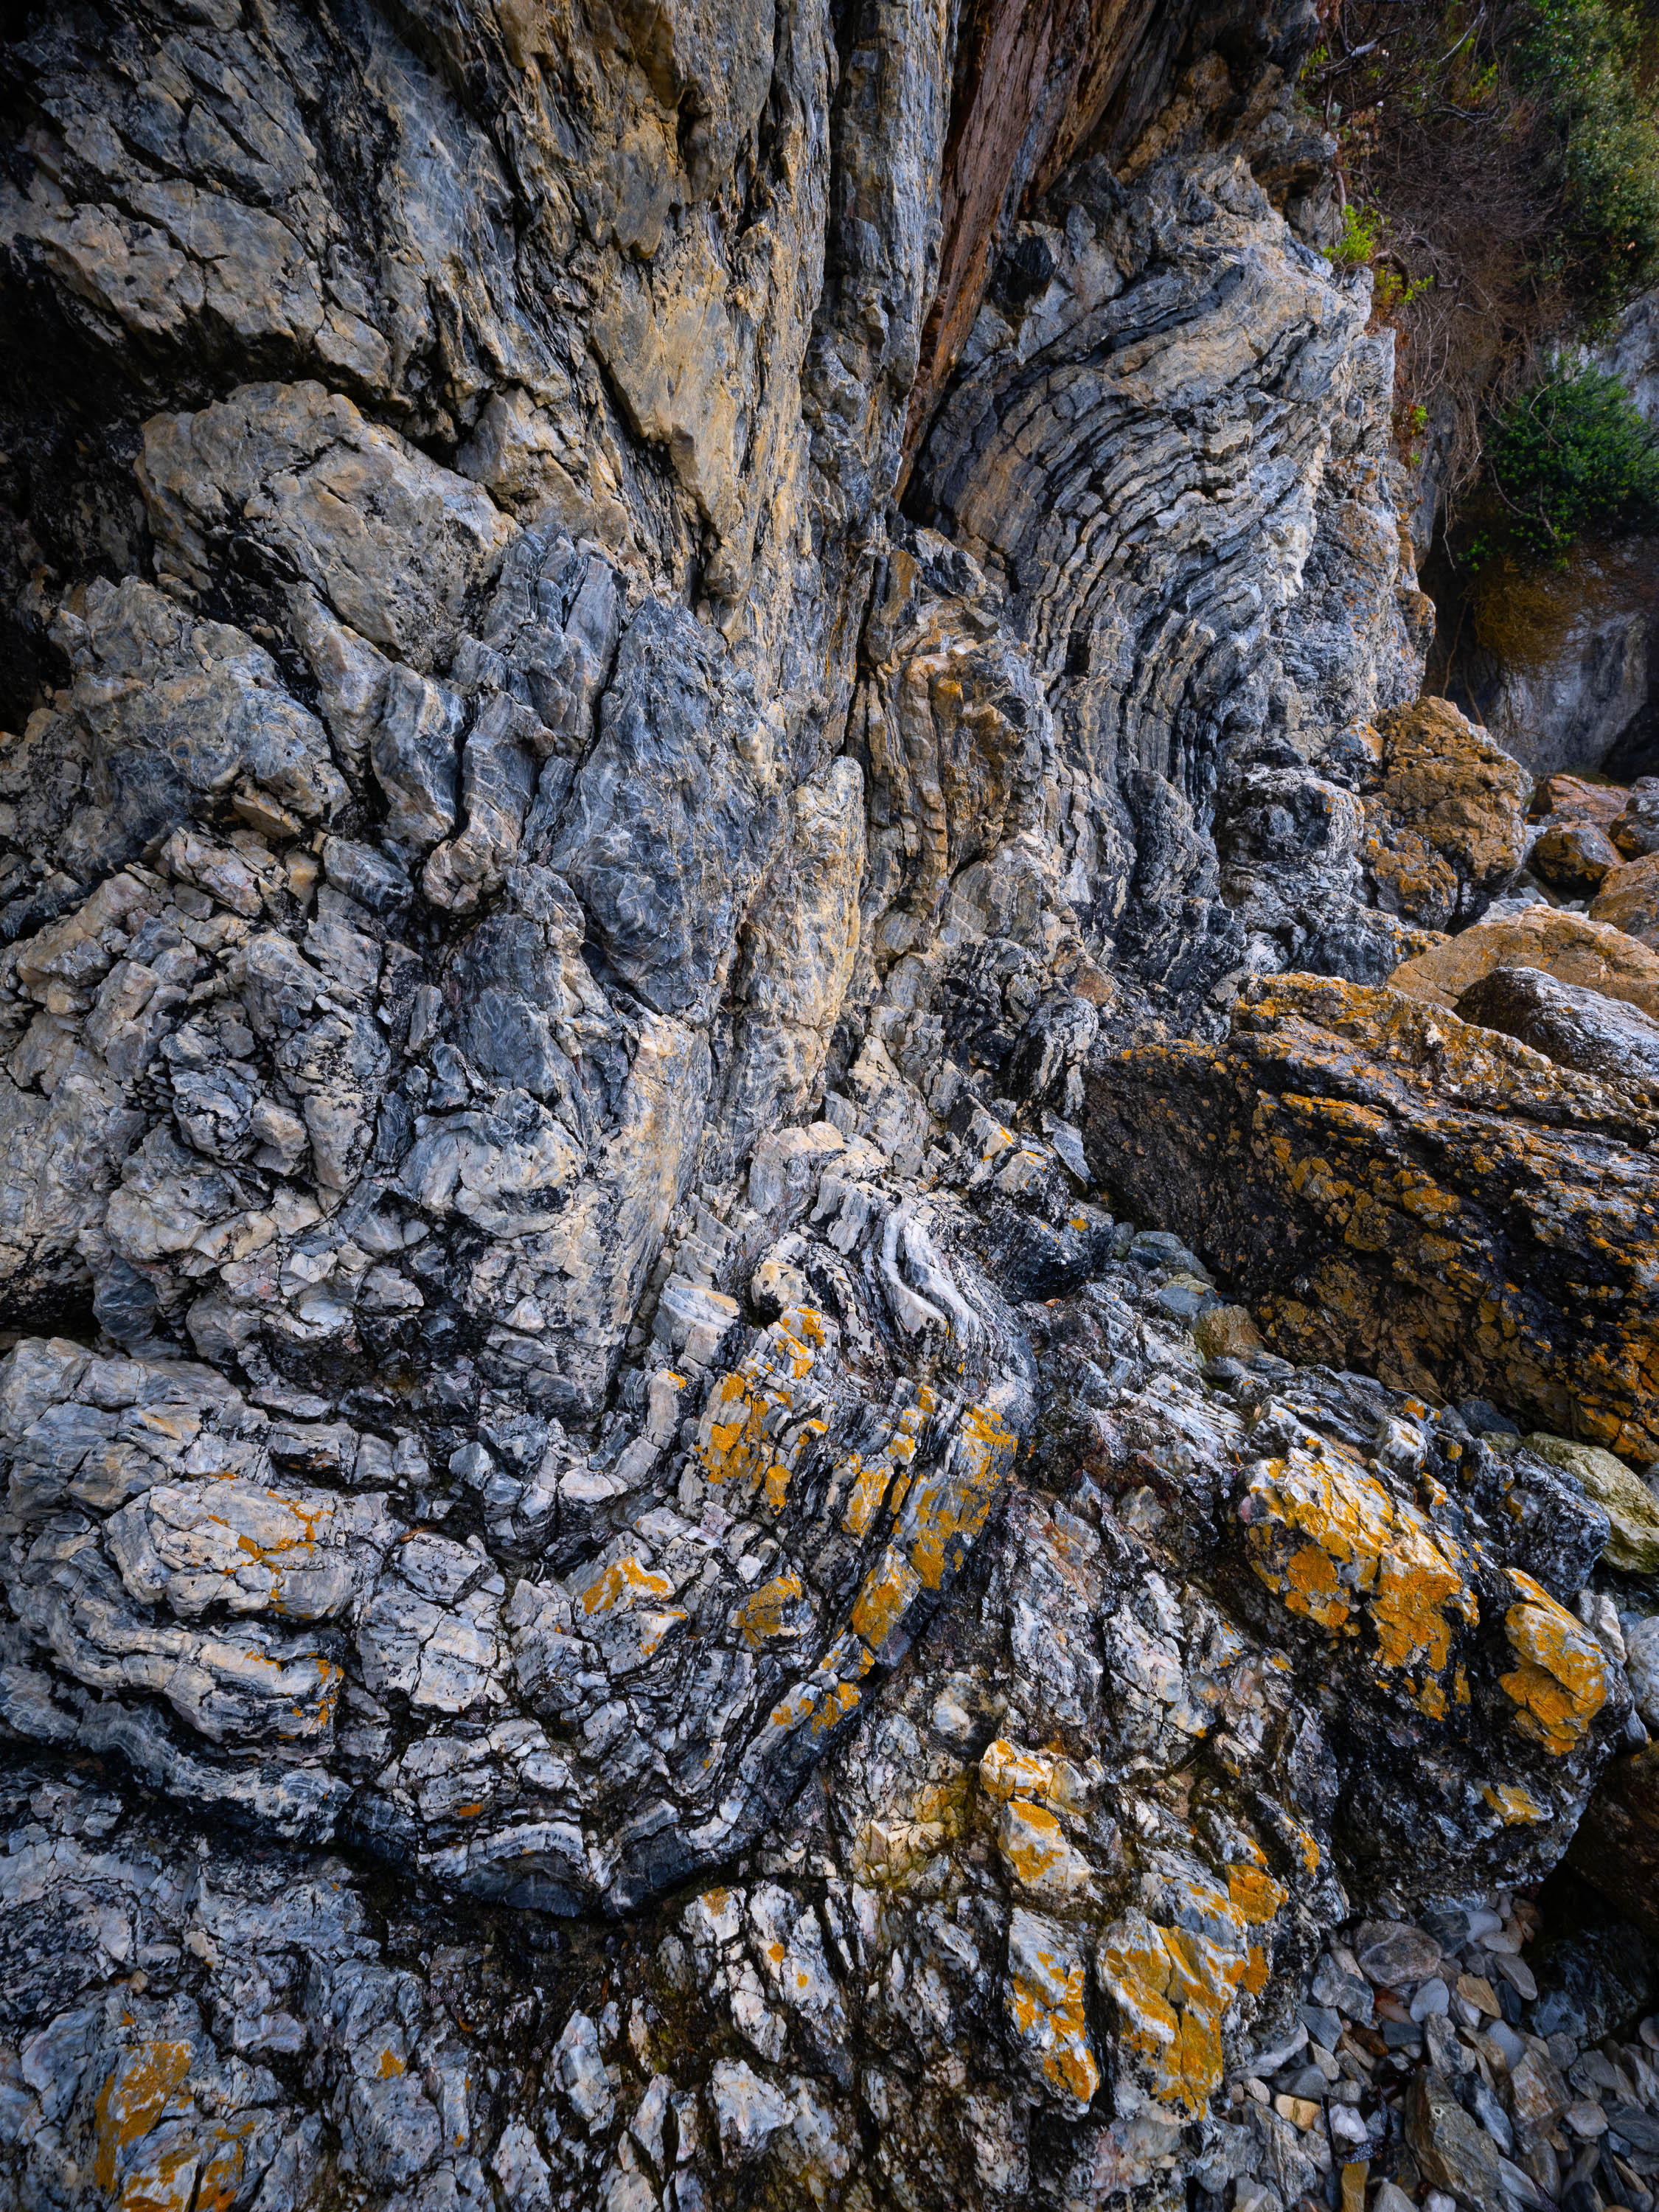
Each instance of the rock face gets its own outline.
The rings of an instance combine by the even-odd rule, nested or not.
[[[1333,152],[1291,91],[1319,25],[1307,5],[572,11],[96,3],[21,11],[3,48],[0,751],[0,2203],[69,2212],[705,2212],[750,2205],[1136,2205],[1279,2212],[1354,2171],[1553,2201],[1553,2041],[1508,2049],[1509,2112],[1470,2034],[1527,1982],[1517,1892],[1560,1861],[1609,1762],[1639,1736],[1654,1411],[1658,977],[1638,858],[1604,875],[1607,921],[1516,903],[1531,780],[1486,732],[1419,690],[1432,611],[1417,587],[1391,432],[1393,339],[1333,262]],[[1646,849],[1641,787],[1605,823],[1618,855]]]
[[[1563,770],[1600,769],[1645,720],[1649,708],[1650,618],[1644,607],[1593,607],[1570,625],[1558,648],[1543,662],[1472,666],[1467,676],[1494,735],[1513,757],[1539,775]]]

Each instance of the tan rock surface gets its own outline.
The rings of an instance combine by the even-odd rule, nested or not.
[[[1659,853],[1633,860],[1609,872],[1603,878],[1599,891],[1589,908],[1590,919],[1615,927],[1659,949]]]
[[[1540,904],[1521,914],[1483,922],[1399,966],[1388,979],[1390,989],[1449,1010],[1471,985],[1501,966],[1525,966],[1540,969],[1559,979],[1628,1002],[1659,1018],[1659,956],[1605,921],[1583,917]]]
[[[1528,773],[1447,701],[1426,696],[1377,719],[1383,745],[1384,783],[1380,795],[1368,802],[1364,864],[1377,886],[1379,904],[1429,927],[1443,927],[1457,915],[1474,912],[1519,868],[1525,849],[1525,811],[1531,787]]]

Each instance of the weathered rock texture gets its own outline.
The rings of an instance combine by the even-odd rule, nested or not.
[[[1655,1457],[1653,1062],[1659,959],[1613,925],[1515,905],[1530,779],[1420,680],[1429,638],[1391,447],[1392,341],[1330,261],[1330,149],[1290,89],[1318,24],[1310,6],[544,9],[93,2],[24,12],[3,52],[0,630],[0,1707],[10,1852],[0,1869],[0,2202],[63,2212],[454,2212],[1169,2203],[1335,2188],[1329,2145],[1224,2087],[1230,2069],[1282,2070],[1344,1921],[1542,1877],[1635,1722],[1607,1578],[1627,1571],[1629,1497],[1544,1445]],[[1398,2094],[1339,2138],[1404,2158]],[[1640,791],[1613,842],[1645,850]]]

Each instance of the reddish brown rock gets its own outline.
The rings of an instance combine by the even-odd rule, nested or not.
[[[1589,780],[1562,772],[1543,780],[1537,787],[1533,807],[1534,817],[1557,816],[1565,820],[1594,825],[1606,830],[1623,811],[1630,793],[1626,787]]]
[[[1590,919],[1618,928],[1659,951],[1659,853],[1625,863],[1604,876],[1598,894],[1589,906]]]

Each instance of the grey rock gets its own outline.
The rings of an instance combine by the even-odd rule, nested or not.
[[[226,400],[191,415],[155,416],[147,426],[138,477],[164,565],[199,586],[228,556],[254,562],[285,581],[301,577],[360,635],[420,670],[447,657],[457,638],[463,601],[495,568],[513,527],[477,487],[439,467],[396,434],[365,419],[349,400],[313,382],[242,386]]]
[[[1499,968],[1482,978],[1458,1000],[1459,1018],[1517,1038],[1564,1066],[1585,1073],[1646,1086],[1659,1079],[1659,1024],[1623,1002],[1528,968]]]
[[[709,990],[726,965],[734,927],[757,884],[775,827],[767,761],[772,741],[750,691],[689,617],[648,605],[623,634],[596,743],[575,778],[564,822],[548,857],[589,908],[606,957],[617,972],[661,1014],[706,1012]]]

